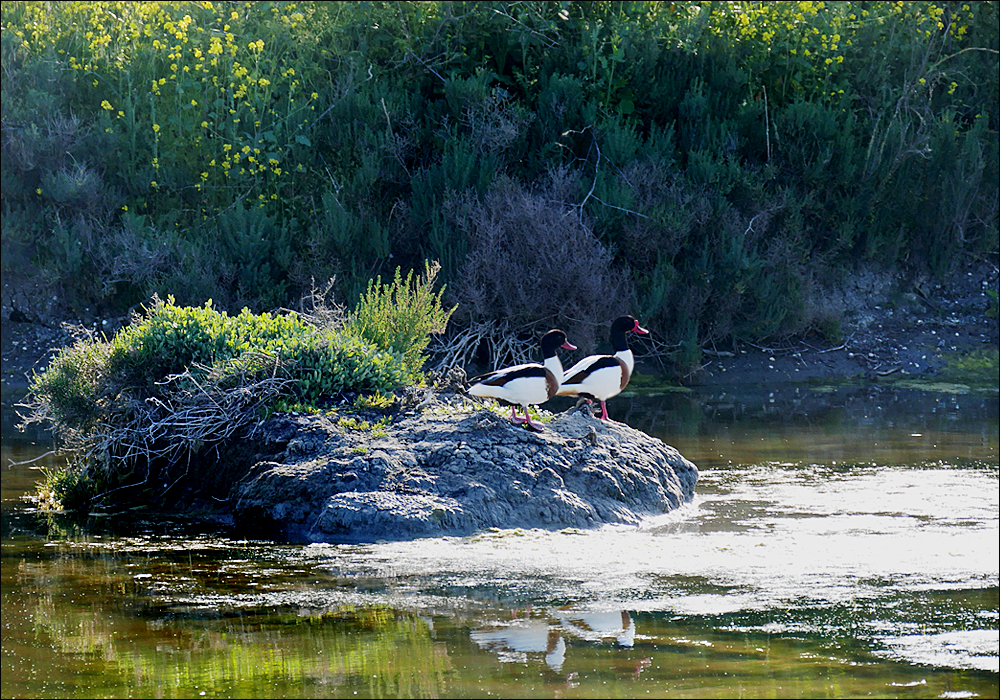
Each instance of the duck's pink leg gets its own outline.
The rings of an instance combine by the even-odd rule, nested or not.
[[[523,424],[526,419],[519,417],[516,413],[515,405],[511,405],[511,419],[514,424],[519,425]],[[526,412],[525,412],[527,417],[527,410]]]
[[[533,421],[530,417],[527,407],[525,407],[525,421],[529,427],[539,431],[543,430],[544,428],[543,424]]]
[[[608,420],[608,417],[605,400],[601,400],[602,413],[601,418],[603,420]]]

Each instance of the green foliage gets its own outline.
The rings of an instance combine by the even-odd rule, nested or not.
[[[389,391],[402,386],[412,380],[412,374],[401,358],[370,343],[347,334],[334,334],[325,336],[311,335],[288,344],[283,356],[289,374],[296,382],[298,392],[303,402],[312,403],[350,391]]]
[[[387,394],[380,391],[376,391],[371,393],[360,394],[353,403],[354,408],[359,410],[372,409],[378,409],[383,410],[394,406],[397,402],[396,396],[392,394]]]
[[[99,304],[123,310],[155,292],[192,303],[211,297],[219,308],[266,310],[290,303],[314,279],[336,277],[340,299],[355,299],[378,274],[436,259],[449,288],[496,301],[484,315],[502,323],[508,310],[467,264],[481,254],[458,209],[473,201],[482,207],[514,183],[570,215],[612,254],[611,264],[627,276],[647,321],[668,345],[792,333],[816,327],[820,319],[804,317],[808,281],[873,261],[945,275],[962,256],[996,256],[999,177],[998,3],[918,2],[515,2],[492,0],[473,3],[4,3],[0,12],[3,125],[2,191],[4,279],[20,276],[81,306]],[[584,323],[599,323],[594,310],[584,310]]]
[[[193,380],[241,386],[274,374],[291,379],[294,398],[311,406],[347,391],[389,392],[411,380],[411,373],[400,358],[359,338],[332,330],[320,331],[293,315],[252,314],[246,308],[234,318],[213,308],[210,301],[200,307],[178,307],[170,297],[166,302],[156,299],[144,318],[120,331],[110,342],[88,338],[60,351],[45,372],[34,376],[30,391],[46,415],[64,429],[88,431],[100,420],[113,421],[117,411],[128,411],[129,400],[165,400],[170,394],[165,379],[188,371]]]
[[[429,342],[431,333],[442,333],[455,309],[445,310],[440,303],[444,289],[434,293],[434,286],[440,265],[427,262],[422,276],[415,277],[411,269],[403,279],[397,266],[392,284],[382,284],[380,277],[372,280],[345,324],[345,332],[387,351],[400,358],[411,378],[418,377],[424,361],[423,353]]]
[[[338,419],[337,425],[345,430],[363,432],[368,432],[374,437],[383,437],[387,434],[386,427],[390,420],[387,416],[373,423],[372,422],[354,417],[343,417]]]
[[[949,358],[945,367],[942,371],[942,376],[951,381],[985,387],[997,387],[1000,368],[1000,351],[996,348],[982,348],[963,355],[954,356]]]
[[[40,501],[43,508],[49,508],[65,510],[85,509],[94,493],[102,489],[103,485],[95,482],[95,475],[77,465],[68,464],[65,466],[44,471],[44,480],[39,490]]]
[[[997,319],[1000,314],[1000,296],[996,290],[986,290],[986,293],[991,300],[992,298],[992,305],[989,306],[986,311],[986,316]]]
[[[101,405],[108,399],[108,362],[111,352],[110,344],[87,338],[60,350],[43,373],[32,375],[31,394],[44,404],[46,412],[53,420],[72,428],[87,428],[93,425],[101,414]]]

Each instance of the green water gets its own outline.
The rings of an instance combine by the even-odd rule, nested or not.
[[[40,465],[5,466],[47,451],[43,436],[18,440],[4,420],[2,504],[2,697],[851,697],[948,698],[998,697],[1000,514],[997,396],[878,390],[780,388],[613,399],[612,415],[673,444],[703,469],[694,503],[641,526],[551,532],[532,530],[493,531],[474,536],[356,546],[279,544],[233,538],[219,527],[167,519],[91,519],[83,523],[37,513],[20,496],[32,490]]]

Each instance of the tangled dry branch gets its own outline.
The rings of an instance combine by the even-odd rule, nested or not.
[[[163,398],[131,399],[116,407],[115,412],[86,433],[75,431],[63,436],[69,449],[83,462],[97,466],[110,483],[121,483],[124,476],[131,475],[127,483],[98,496],[97,500],[106,500],[113,491],[149,484],[154,472],[152,465],[161,465],[158,478],[173,480],[168,484],[164,481],[163,495],[186,475],[192,459],[212,446],[234,438],[252,436],[262,411],[280,395],[287,395],[294,380],[275,373],[264,378],[238,377],[235,387],[233,374],[203,373],[206,368],[195,366],[201,380],[190,370],[165,378]]]
[[[512,329],[506,324],[493,321],[480,321],[456,332],[432,335],[428,350],[431,357],[430,369],[440,371],[456,366],[467,367],[474,363],[484,348],[491,362],[490,369],[495,370],[499,367],[532,362],[537,348],[537,341],[522,338],[524,329]]]

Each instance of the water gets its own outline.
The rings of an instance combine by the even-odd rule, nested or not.
[[[777,389],[617,398],[611,414],[672,443],[703,470],[694,503],[637,527],[607,527],[591,531],[489,531],[473,537],[362,545],[289,545],[235,539],[215,526],[171,520],[72,519],[38,514],[19,498],[39,478],[37,468],[3,468],[2,591],[2,697],[108,696],[583,697],[996,697],[1000,691],[998,624],[1000,515],[997,396],[926,393],[922,391]],[[33,443],[11,439],[4,421],[3,464],[47,451],[41,435]]]

